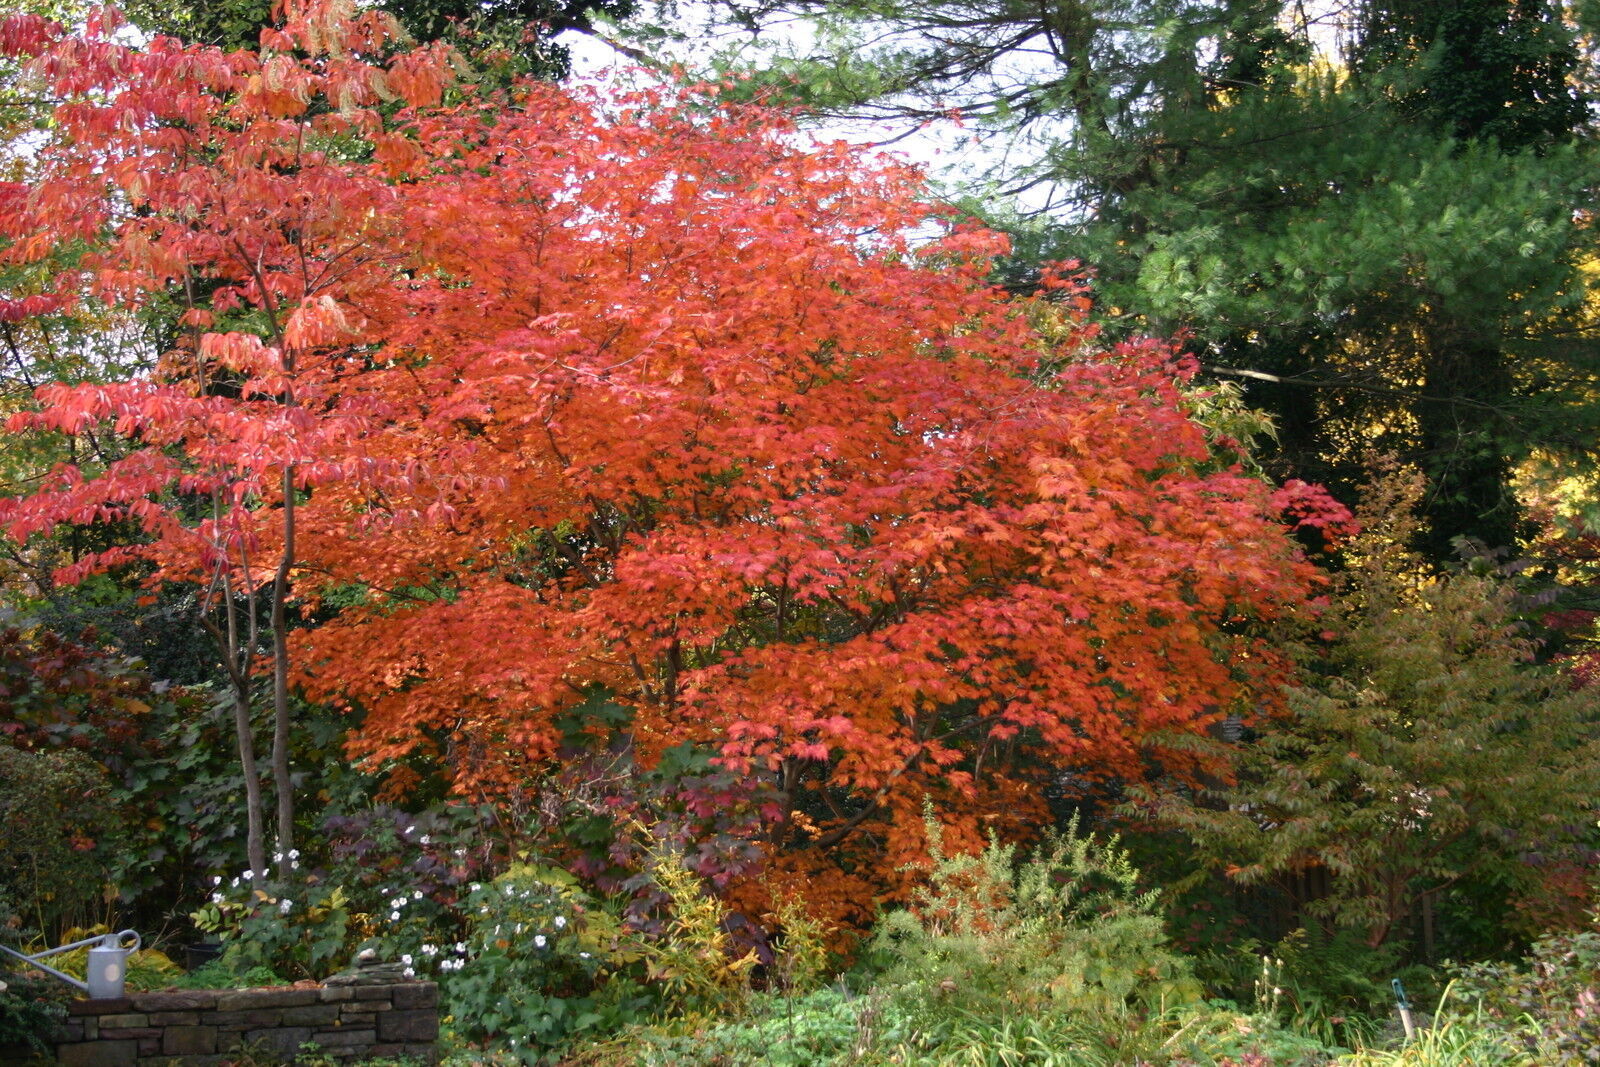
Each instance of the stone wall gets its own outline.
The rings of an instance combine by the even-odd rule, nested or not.
[[[125,998],[75,1001],[57,1047],[59,1063],[68,1067],[135,1067],[142,1064],[199,1067],[221,1064],[243,1046],[278,1052],[287,1062],[312,1042],[324,1054],[343,1059],[407,1056],[428,1063],[434,1062],[438,1025],[437,986],[429,981],[385,984],[243,990],[187,990],[132,994]]]

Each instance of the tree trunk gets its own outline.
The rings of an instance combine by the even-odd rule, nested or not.
[[[272,753],[272,767],[277,817],[277,843],[275,854],[280,879],[287,879],[291,868],[294,843],[294,800],[289,759],[289,737],[290,715],[287,673],[288,665],[286,603],[290,573],[295,556],[294,466],[290,464],[285,467],[282,480],[283,504],[283,546],[272,589],[271,620],[273,647],[273,693],[274,723]]]

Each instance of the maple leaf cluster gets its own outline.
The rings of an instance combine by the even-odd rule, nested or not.
[[[467,791],[515,790],[561,756],[556,719],[600,690],[632,710],[631,741],[641,760],[687,740],[716,746],[727,769],[776,782],[793,808],[813,807],[800,852],[862,847],[901,861],[919,853],[925,794],[968,820],[1036,815],[1042,780],[1017,768],[1125,779],[1198,769],[1190,740],[1277,670],[1258,629],[1302,602],[1313,578],[1277,518],[1271,487],[1239,470],[1215,470],[1183,389],[1192,369],[1162,342],[1098,346],[1091,328],[1045,340],[1030,309],[985,281],[1001,237],[955,224],[928,201],[915,169],[838,144],[805,145],[783,117],[760,107],[721,105],[709,89],[615,94],[529,83],[496,100],[454,81],[444,49],[406,50],[381,15],[308,4],[253,52],[226,53],[160,39],[135,49],[94,26],[81,37],[24,15],[0,22],[0,43],[58,103],[28,181],[0,187],[4,261],[39,264],[69,240],[92,250],[59,271],[46,301],[138,308],[161,298],[183,307],[181,336],[152,375],[111,385],[47,386],[13,428],[114,429],[135,447],[104,470],[63,467],[0,514],[17,539],[73,522],[134,521],[143,537],[82,561],[67,577],[138,562],[153,581],[265,583],[267,560],[289,559],[293,596],[317,621],[294,632],[295,682],[308,696],[352,709],[351,754],[379,762],[424,750],[441,758]]]

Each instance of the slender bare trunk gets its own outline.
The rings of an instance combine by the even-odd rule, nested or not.
[[[287,879],[290,869],[293,840],[294,801],[289,759],[290,712],[288,686],[287,614],[286,605],[290,575],[295,556],[294,465],[285,465],[282,479],[283,507],[283,545],[272,589],[271,622],[273,649],[273,692],[274,724],[272,750],[272,768],[277,810],[277,861],[280,878]]]
[[[254,739],[249,665],[256,641],[256,628],[254,620],[255,599],[252,593],[246,593],[246,619],[242,635],[231,581],[224,568],[215,585],[220,591],[224,624],[220,626],[204,614],[200,621],[213,638],[228,676],[232,699],[234,726],[245,793],[247,857],[252,883],[259,887],[267,872],[264,829],[265,809]]]

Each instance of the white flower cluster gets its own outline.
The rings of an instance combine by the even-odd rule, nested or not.
[[[425,943],[419,949],[421,956],[416,958],[409,954],[401,956],[401,962],[406,968],[405,972],[408,977],[414,976],[414,968],[418,966],[436,965],[441,972],[452,972],[461,970],[466,965],[467,946],[465,942],[458,942],[451,946],[444,946]]]

